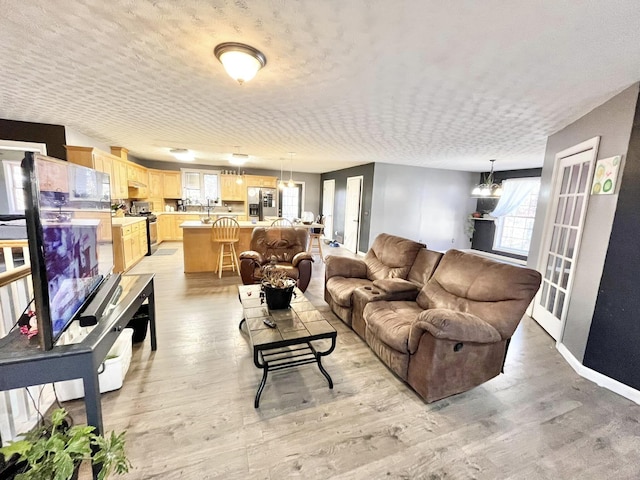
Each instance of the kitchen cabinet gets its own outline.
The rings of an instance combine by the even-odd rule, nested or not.
[[[127,178],[129,182],[129,198],[139,199],[149,198],[149,191],[148,184],[149,182],[147,170],[146,168],[132,163],[127,163]]]
[[[265,187],[276,188],[277,186],[278,178],[276,177],[265,176],[249,175],[244,175],[245,187]]]
[[[149,198],[158,199],[164,198],[163,189],[163,184],[164,172],[158,170],[154,170],[148,169],[148,178]]]
[[[220,175],[221,193],[221,201],[245,201],[247,186],[243,177],[243,176],[224,174]],[[242,183],[238,184],[236,180],[239,178],[243,179]]]
[[[112,165],[112,199],[124,199],[128,198],[128,185],[127,176],[126,163],[118,159],[114,159]]]
[[[161,214],[158,216],[159,226],[159,234],[163,241],[183,241],[182,229],[179,226],[186,221],[199,221],[202,215],[198,214],[174,214]]]
[[[113,225],[113,235],[114,265],[114,272],[123,273],[127,271],[146,255],[147,251],[146,228],[146,220],[142,218],[138,221],[124,225]]]
[[[128,188],[126,174],[126,164],[116,156],[92,147],[72,146],[65,146],[67,153],[67,161],[100,171],[110,175],[110,194],[112,199],[124,199],[128,197]]]
[[[182,189],[181,172],[177,171],[176,172],[164,171],[163,174],[163,198],[178,199],[182,198]]]
[[[99,242],[112,242],[112,217],[111,210],[95,211],[78,210],[74,212],[74,218],[79,219],[90,219],[94,220],[98,218],[99,222],[97,229],[97,238]]]

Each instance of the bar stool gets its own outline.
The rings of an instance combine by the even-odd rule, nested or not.
[[[222,276],[222,272],[224,268],[230,268],[240,276],[240,270],[235,248],[235,244],[239,242],[239,224],[234,218],[228,217],[220,217],[212,224],[212,234],[211,238],[215,248],[219,244],[218,261],[214,273],[217,271],[220,279]],[[228,258],[229,262],[225,264],[225,256]],[[229,248],[225,253],[225,244]]]
[[[324,262],[322,248],[322,238],[324,230],[324,227],[320,228],[312,229],[311,228],[310,233],[309,245],[307,251],[308,253],[312,254],[314,240],[316,241],[317,247],[320,257],[321,262]],[[324,217],[320,223],[324,224]],[[313,230],[318,230],[318,233],[314,233]]]

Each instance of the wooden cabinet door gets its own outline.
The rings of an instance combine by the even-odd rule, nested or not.
[[[169,172],[165,171],[163,174],[163,192],[164,198],[178,199],[182,197],[182,193],[181,172]]]
[[[173,234],[171,226],[171,215],[159,215],[158,218],[158,233],[162,241],[169,240],[173,240]]]
[[[120,160],[114,160],[112,167],[114,179],[114,189],[112,194],[112,198],[119,199],[124,199],[128,198],[128,186],[127,167],[126,163]]]
[[[148,251],[147,236],[147,230],[146,221],[142,223],[139,231],[138,240],[139,246],[140,258],[146,255]]]
[[[164,198],[163,191],[163,178],[164,176],[162,171],[148,170],[149,188],[149,198]]]
[[[277,186],[277,181],[278,181],[277,177],[263,177],[263,186],[267,187],[276,188]]]

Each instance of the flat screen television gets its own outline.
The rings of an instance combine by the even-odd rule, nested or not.
[[[46,350],[51,349],[64,331],[88,303],[111,273],[113,266],[109,175],[98,171],[38,154],[27,153],[22,163],[25,199],[25,213],[38,325],[38,336],[41,346]]]

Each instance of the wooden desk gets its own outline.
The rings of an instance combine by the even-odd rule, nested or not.
[[[117,303],[110,313],[100,321],[80,343],[57,346],[45,352],[38,346],[37,337],[29,340],[16,329],[0,340],[0,391],[79,378],[83,380],[85,396],[84,400],[88,425],[96,427],[95,434],[103,434],[101,399],[98,380],[98,370],[117,338],[143,302],[148,298],[149,312],[150,338],[152,350],[156,350],[155,300],[154,296],[153,274],[123,275],[119,284],[123,290]]]
[[[183,241],[184,273],[210,272],[214,272],[218,257],[218,253],[211,240],[211,224],[204,224],[199,221],[185,221],[180,226],[183,230]],[[249,221],[240,221],[239,242],[236,248],[238,255],[242,252],[250,250],[251,236],[254,228],[259,227],[270,227],[272,222],[268,221],[253,223]],[[294,226],[297,228],[323,228],[323,225],[314,223],[309,225],[300,224]]]

